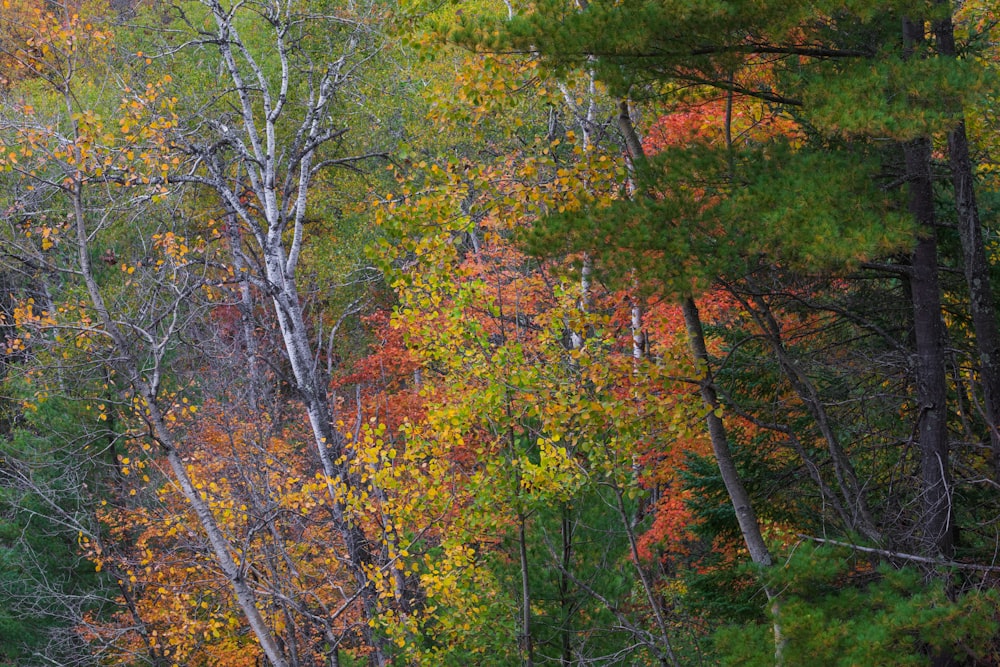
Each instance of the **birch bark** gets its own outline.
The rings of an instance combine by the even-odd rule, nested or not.
[[[333,118],[333,99],[348,79],[359,41],[356,34],[346,38],[340,57],[317,65],[307,59],[306,71],[296,57],[296,40],[290,36],[297,19],[288,3],[267,3],[261,8],[270,27],[277,72],[265,70],[256,52],[242,39],[237,19],[241,4],[229,9],[217,0],[202,0],[215,22],[210,43],[217,47],[224,75],[234,98],[237,124],[210,121],[214,141],[184,137],[185,149],[201,168],[177,179],[196,183],[215,191],[245,233],[243,242],[252,246],[253,253],[237,246],[233,251],[244,256],[243,265],[253,268],[246,277],[271,304],[300,399],[307,413],[317,456],[327,483],[334,527],[343,541],[348,568],[359,593],[365,623],[361,624],[364,640],[373,647],[372,663],[385,665],[385,652],[368,624],[377,614],[377,593],[370,578],[376,566],[370,543],[351,515],[345,497],[354,484],[350,471],[346,441],[334,426],[329,393],[308,328],[297,281],[297,269],[305,238],[304,222],[313,178],[324,168],[363,159],[359,157],[323,157],[324,149],[347,133]],[[306,86],[305,106],[293,112],[285,107],[290,86]],[[239,192],[228,177],[233,172],[247,174]],[[246,205],[246,193],[256,202],[254,207]]]

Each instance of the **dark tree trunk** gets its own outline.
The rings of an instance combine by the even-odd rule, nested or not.
[[[974,186],[973,166],[970,156],[964,116],[961,108],[956,105],[955,113],[960,120],[948,134],[949,159],[956,206],[958,227],[962,246],[965,275],[970,297],[970,307],[980,365],[980,382],[982,387],[985,418],[989,432],[994,478],[1000,481],[1000,335],[989,276],[990,268],[984,247],[982,230]],[[935,23],[938,53],[944,57],[953,58],[957,56],[949,2],[938,1],[938,5],[949,5],[947,16]]]
[[[938,266],[934,203],[931,169],[931,143],[929,138],[921,137],[903,143],[903,149],[909,193],[909,208],[918,226],[919,237],[911,259],[911,295],[914,314],[915,368],[917,387],[917,431],[920,450],[923,509],[923,550],[929,555],[950,559],[953,552],[954,534],[950,497],[950,470],[947,424],[947,392]],[[923,20],[903,19],[904,40],[909,50],[924,39]]]
[[[574,529],[570,507],[564,503],[561,513],[562,556],[559,583],[559,596],[562,613],[561,622],[561,664],[565,667],[570,667],[572,663],[572,641],[574,605],[571,596],[571,583],[569,575],[572,566],[573,554],[573,535]]]

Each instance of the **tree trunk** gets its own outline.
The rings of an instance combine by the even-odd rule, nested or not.
[[[858,482],[857,475],[849,456],[841,444],[815,384],[799,367],[786,348],[782,338],[781,327],[775,318],[771,307],[759,293],[754,293],[748,301],[738,296],[770,345],[777,361],[791,386],[815,421],[823,438],[826,442],[834,472],[850,519],[849,528],[857,531],[865,538],[877,544],[881,542],[882,536],[875,526],[862,485]]]
[[[244,260],[241,250],[242,243],[238,220],[233,212],[228,211],[225,220],[225,228],[230,247],[233,264],[239,285],[240,297],[237,306],[240,317],[240,328],[245,358],[249,373],[248,400],[253,409],[258,409],[266,391],[259,363],[259,353],[254,323],[254,301],[250,283],[247,277],[249,269]]]
[[[265,250],[265,267],[268,281],[276,287],[273,299],[279,326],[299,392],[307,412],[321,464],[328,479],[340,482],[346,490],[353,486],[345,458],[345,440],[333,427],[327,391],[314,362],[303,314],[294,280],[285,273],[285,258],[278,247]],[[368,578],[367,568],[372,562],[370,546],[361,529],[350,521],[347,507],[341,494],[328,482],[328,491],[333,511],[335,528],[341,534],[348,556],[349,566],[358,587],[365,618],[371,620],[377,616],[377,594]],[[379,666],[386,664],[384,652],[366,622],[360,632],[373,648],[372,661]]]
[[[703,374],[700,385],[703,402],[708,410],[707,423],[712,445],[726,488],[736,512],[741,532],[754,563],[766,567],[772,565],[772,559],[761,534],[757,518],[735,466],[722,420],[714,411],[720,408],[709,365],[709,359],[699,312],[692,297],[684,297],[682,307],[691,353],[696,365]],[[645,155],[640,141],[631,120],[627,102],[623,100],[620,104],[618,121],[635,171],[640,172],[645,168]]]
[[[668,625],[661,605],[656,598],[656,592],[652,581],[643,566],[639,551],[635,529],[625,505],[623,493],[621,488],[613,486],[619,518],[624,528],[629,543],[631,559],[655,619],[660,636],[660,644],[657,648],[659,663],[665,667],[680,667],[679,663],[670,640]]]
[[[683,298],[682,307],[691,353],[700,374],[700,391],[703,403],[708,411],[706,418],[711,444],[728,494],[736,515],[740,530],[753,563],[762,568],[770,568],[774,563],[761,533],[759,522],[735,464],[729,445],[725,427],[718,413],[720,407],[712,376],[710,362],[699,312],[691,296]],[[780,603],[776,593],[765,585],[764,589],[771,606],[776,666],[783,665],[784,639],[780,621]]]
[[[709,411],[706,418],[711,444],[727,491],[735,511],[740,530],[753,562],[762,567],[769,567],[774,563],[762,536],[758,520],[745,487],[742,482],[730,449],[724,424],[717,412],[721,407],[714,387],[700,315],[692,297],[687,297],[683,300],[682,307],[692,356],[700,374],[700,392],[705,408]]]
[[[926,552],[950,558],[953,546],[953,525],[951,520],[945,365],[936,243],[930,173],[930,141],[922,138],[907,143],[904,149],[910,186],[910,209],[920,225],[922,234],[912,254],[910,284],[914,314],[915,366],[917,385],[918,424],[917,429],[921,460]]]
[[[561,611],[561,664],[565,667],[570,667],[572,663],[572,633],[574,608],[570,595],[571,582],[568,574],[572,565],[573,535],[574,529],[570,507],[564,502],[561,508],[561,536],[562,540],[561,563],[559,583],[559,595]]]
[[[909,209],[918,225],[919,238],[911,258],[910,286],[914,317],[915,359],[914,363],[917,385],[917,429],[921,458],[921,475],[924,521],[923,549],[926,554],[950,558],[953,552],[954,534],[950,497],[950,471],[947,423],[947,394],[936,236],[934,204],[931,171],[931,143],[929,138],[922,137],[903,143],[906,176],[909,186]],[[923,41],[923,22],[903,19],[904,40],[909,47]]]
[[[692,296],[683,298],[682,307],[692,357],[700,373],[700,391],[703,403],[708,411],[706,418],[711,444],[729,497],[735,511],[739,527],[753,563],[761,568],[769,568],[774,562],[761,533],[759,522],[738,472],[730,449],[724,424],[717,412],[720,407],[711,372],[710,362],[699,312]],[[624,137],[635,174],[640,179],[646,168],[646,160],[642,145],[631,119],[627,101],[622,101],[619,106],[618,125]],[[776,666],[783,665],[784,639],[780,621],[780,602],[777,595],[766,585],[764,589],[771,606]],[[731,136],[726,138],[731,143]],[[727,134],[729,122],[727,117]]]
[[[980,378],[983,394],[985,418],[989,430],[994,478],[1000,482],[1000,334],[990,281],[990,266],[985,250],[979,213],[974,186],[974,178],[963,111],[960,107],[955,110],[960,122],[948,133],[949,162],[957,212],[957,219],[963,254],[964,271],[970,297],[970,307],[980,365]],[[957,58],[953,27],[950,14],[950,1],[938,0],[938,5],[948,5],[948,16],[935,23],[938,53],[947,58]]]
[[[218,0],[201,0],[214,19],[214,44],[235,99],[236,122],[233,127],[218,122],[212,126],[219,142],[208,146],[192,143],[187,148],[202,161],[209,175],[190,178],[214,189],[256,243],[263,271],[256,284],[271,300],[298,391],[307,413],[321,465],[326,478],[334,529],[340,535],[347,553],[346,566],[355,580],[365,622],[359,624],[359,635],[373,648],[369,661],[380,667],[388,662],[382,641],[372,633],[372,623],[377,617],[379,597],[371,579],[373,557],[369,543],[358,523],[351,520],[345,493],[354,487],[343,436],[333,426],[326,379],[317,366],[296,281],[296,270],[305,239],[305,216],[311,183],[318,167],[313,162],[320,147],[344,134],[345,128],[334,127],[329,107],[342,80],[341,68],[358,43],[349,37],[343,58],[314,67],[296,62],[297,44],[288,39],[297,20],[285,12],[275,12],[270,55],[276,58],[277,78],[269,78],[239,34],[238,5],[230,9]],[[299,82],[309,87],[308,101],[287,142],[284,127],[288,90]],[[248,208],[228,177],[233,166],[213,146],[235,146],[236,164],[240,165],[257,206]]]
[[[247,583],[242,570],[236,563],[231,552],[231,546],[218,524],[208,502],[195,487],[182,460],[173,435],[160,408],[155,385],[147,381],[140,369],[136,353],[108,309],[92,269],[88,233],[80,180],[78,175],[72,199],[79,271],[99,320],[113,343],[118,364],[145,408],[145,415],[151,434],[164,450],[175,481],[188,501],[206,535],[217,565],[228,580],[238,603],[267,658],[274,667],[288,667],[287,662],[270,628],[260,612],[258,600],[252,588]]]
[[[518,540],[521,581],[521,595],[522,599],[521,620],[522,629],[521,642],[522,659],[524,667],[534,667],[534,650],[531,629],[531,597],[529,577],[529,566],[527,550],[526,518],[523,513],[519,511],[518,518]]]

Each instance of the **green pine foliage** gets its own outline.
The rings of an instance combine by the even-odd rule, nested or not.
[[[931,666],[934,655],[959,646],[964,664],[992,664],[997,656],[993,639],[998,629],[995,615],[997,591],[970,586],[959,593],[938,582],[928,582],[922,572],[914,566],[892,567],[842,549],[833,549],[804,542],[797,545],[771,576],[771,584],[782,593],[781,628],[786,641],[785,664],[842,667],[861,665]],[[730,666],[761,666],[774,664],[774,647],[768,623],[724,626],[714,634],[714,645],[720,664]],[[952,581],[962,579],[962,573],[955,572]]]
[[[73,633],[74,612],[82,610],[98,612],[105,597],[103,576],[95,572],[93,564],[79,556],[79,528],[100,533],[93,511],[95,499],[89,488],[99,489],[111,461],[100,455],[109,448],[105,440],[89,442],[97,419],[72,402],[54,398],[15,418],[16,427],[0,439],[0,595],[6,602],[0,610],[0,664],[21,665],[42,664],[47,660],[76,661],[80,646],[64,640]],[[80,443],[81,452],[65,445],[71,442]],[[6,390],[18,389],[18,383],[7,382]]]

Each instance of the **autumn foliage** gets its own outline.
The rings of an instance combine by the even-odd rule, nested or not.
[[[994,540],[1000,458],[980,297],[990,276],[992,196],[977,181],[993,175],[993,8],[977,2],[923,5],[733,3],[682,11],[662,3],[558,2],[450,7],[369,3],[69,3],[22,1],[0,4],[0,589],[13,611],[0,610],[0,662],[175,666],[722,664],[998,664]],[[4,654],[8,628],[43,619],[48,644],[33,636]],[[77,559],[54,569],[39,543]]]

